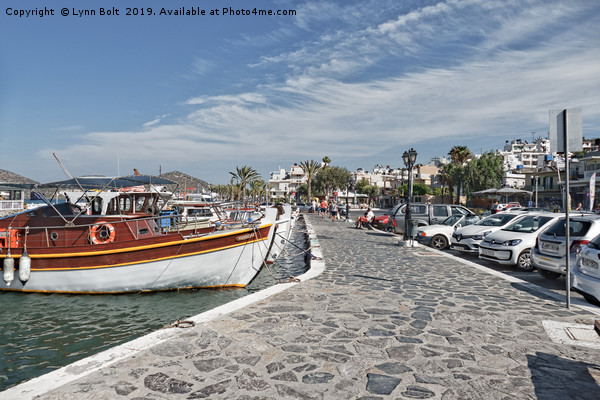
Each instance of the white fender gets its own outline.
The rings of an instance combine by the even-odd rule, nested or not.
[[[31,267],[31,259],[28,255],[26,249],[21,257],[20,256],[19,263],[19,277],[20,281],[24,283],[28,281],[30,277]]]
[[[3,265],[3,278],[7,286],[11,286],[10,285],[14,278],[14,259],[10,256],[10,252],[4,260]]]

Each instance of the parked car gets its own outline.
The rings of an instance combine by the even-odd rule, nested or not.
[[[471,225],[481,220],[480,216],[472,215],[452,215],[442,222],[442,224],[436,224],[422,227],[418,231],[415,239],[420,243],[427,245],[439,250],[445,249],[449,246],[452,234],[457,228],[464,226]]]
[[[571,287],[576,291],[582,294],[585,299],[589,302],[596,305],[600,305],[600,235],[590,240],[590,242],[583,246],[581,251],[574,265],[572,266],[570,276]]]
[[[305,203],[307,204],[302,203],[298,203],[296,207],[299,212],[306,213],[311,212],[312,206],[310,203]]]
[[[435,204],[411,203],[410,207],[410,218],[418,221],[418,227],[430,225],[439,224],[452,215],[475,215],[472,211],[465,207],[459,205]],[[392,231],[399,233],[404,233],[406,204],[395,206],[391,214],[392,218],[389,222]]]
[[[515,213],[498,213],[484,218],[472,225],[460,227],[453,232],[451,239],[451,244],[450,248],[465,253],[478,254],[480,242],[489,234],[503,228],[520,214]]]
[[[500,203],[496,203],[491,206],[490,210],[492,214],[498,213],[506,208],[507,204]]]
[[[515,265],[519,268],[525,271],[532,271],[534,268],[530,260],[531,249],[535,244],[538,234],[559,218],[560,214],[545,212],[530,212],[518,216],[513,221],[503,228],[486,236],[480,244],[479,251],[479,258],[495,262],[500,264]]]
[[[373,224],[376,228],[386,230],[390,233],[393,229],[393,225],[394,221],[391,217],[394,208],[390,208],[382,215],[376,216],[374,220],[374,224]]]
[[[531,253],[531,259],[533,266],[537,268],[539,274],[544,277],[550,279],[554,279],[566,274],[566,239],[565,235],[566,227],[565,218],[560,218],[539,235],[536,244]],[[600,234],[600,216],[592,215],[583,216],[575,216],[569,218],[570,230],[570,237],[569,250],[571,265],[574,265],[577,257],[583,246],[596,236]]]

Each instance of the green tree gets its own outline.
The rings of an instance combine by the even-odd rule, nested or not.
[[[504,171],[503,162],[503,157],[491,151],[485,153],[480,157],[476,159],[473,159],[465,166],[464,185],[465,192],[469,197],[472,192],[492,188],[498,188],[501,184]]]
[[[317,162],[313,160],[307,160],[300,163],[300,167],[302,168],[304,172],[307,176],[308,196],[308,201],[311,202],[312,200],[312,182],[317,172],[321,169],[321,165]]]
[[[266,193],[267,183],[260,179],[256,179],[250,182],[250,195],[257,199],[261,198],[266,196]]]
[[[311,201],[311,199],[309,195],[308,194],[308,186],[306,183],[302,183],[304,184],[299,185],[296,190],[297,194],[299,195],[301,199],[303,198],[307,198],[309,204]]]
[[[235,199],[236,178],[234,177],[233,176],[230,180],[229,188],[230,190],[230,196],[229,200],[232,201],[236,200]]]
[[[465,164],[468,159],[472,157],[471,151],[465,146],[454,146],[448,154],[455,165],[456,166],[453,172],[452,179],[456,185],[457,191],[456,203],[460,203],[461,191],[465,177]]]
[[[447,191],[446,188],[448,188],[452,193],[452,180],[450,175],[446,169],[444,168],[443,167],[437,175],[438,182],[441,184],[441,189],[440,193],[441,197],[441,202],[444,203],[444,196]]]
[[[422,183],[413,183],[413,196],[421,196],[426,195],[431,193],[431,189],[426,185]],[[403,191],[407,196],[408,194],[408,183],[405,183],[399,187],[401,191]]]
[[[236,172],[229,172],[233,177],[235,179],[239,182],[242,194],[242,201],[244,201],[246,197],[246,188],[249,182],[256,179],[260,179],[260,174],[255,170],[252,167],[244,165],[243,167],[236,167]]]
[[[371,185],[369,181],[365,178],[363,178],[357,182],[356,187],[356,192],[359,193],[368,195],[368,200],[369,204],[372,204],[374,200],[380,193],[380,188],[376,185]]]
[[[351,175],[351,174],[346,168],[333,166],[327,168],[323,168],[318,171],[315,180],[315,186],[322,191],[325,195],[329,195],[333,190],[340,188],[345,188],[347,182]]]
[[[331,160],[328,156],[324,156],[322,160],[324,165],[323,168],[327,168],[331,162]]]

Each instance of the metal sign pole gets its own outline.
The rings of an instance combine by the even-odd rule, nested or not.
[[[565,109],[562,113],[562,118],[564,133],[564,143],[565,165],[565,184],[566,196],[565,219],[565,236],[566,244],[565,242],[566,252],[566,305],[569,310],[570,308],[570,236],[570,227],[569,214],[570,202],[569,167],[568,140],[567,117],[567,110]]]

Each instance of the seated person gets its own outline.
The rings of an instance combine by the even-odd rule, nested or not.
[[[370,224],[374,221],[375,216],[371,209],[369,207],[366,212],[362,216],[357,219],[356,228],[361,228],[366,224]]]

